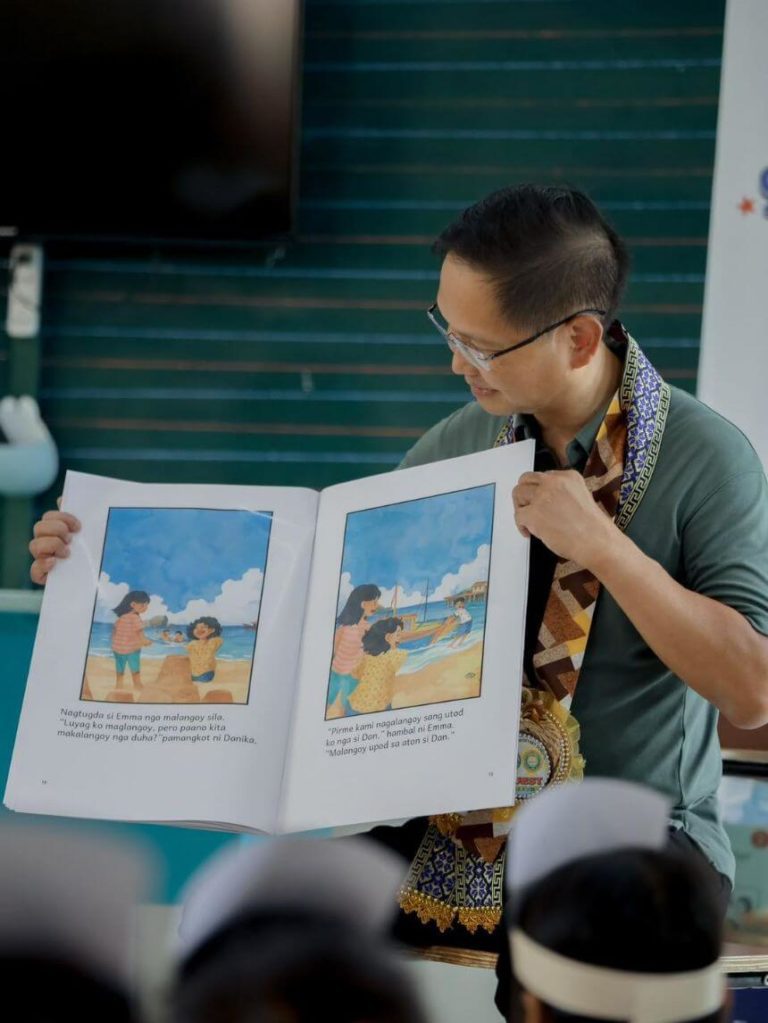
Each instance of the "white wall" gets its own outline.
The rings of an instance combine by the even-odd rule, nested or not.
[[[712,212],[711,216],[698,396],[745,431],[768,468],[768,214],[768,0],[728,0],[726,19]]]

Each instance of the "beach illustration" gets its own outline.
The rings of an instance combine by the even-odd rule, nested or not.
[[[483,652],[491,550],[495,488],[492,484],[350,513],[346,522],[325,715],[330,719],[478,697],[481,693]]]
[[[250,684],[272,520],[272,513],[235,510],[140,508],[110,508],[80,696],[82,700],[129,703],[178,704],[248,704]]]

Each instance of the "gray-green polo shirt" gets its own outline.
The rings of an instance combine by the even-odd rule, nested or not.
[[[717,793],[721,772],[716,709],[664,667],[604,587],[599,595],[588,645],[571,710],[581,725],[581,747],[588,775],[618,777],[647,784],[671,797],[673,826],[682,827],[719,871],[733,880],[734,859],[718,813]],[[672,387],[670,409],[655,471],[641,502],[626,530],[628,536],[682,585],[737,609],[759,632],[768,635],[768,481],[754,449],[737,428],[687,393]],[[474,401],[431,428],[406,455],[401,467],[410,467],[491,448],[506,419],[489,415]],[[601,412],[568,447],[570,465],[582,471],[602,418]]]

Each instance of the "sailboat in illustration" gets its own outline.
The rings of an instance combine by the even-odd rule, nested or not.
[[[414,649],[433,645],[454,631],[458,623],[458,619],[452,615],[439,619],[427,620],[427,609],[430,590],[428,578],[425,585],[425,596],[421,616],[421,622],[419,622],[419,612],[410,612],[398,614],[397,605],[398,583],[394,589],[391,604],[391,613],[393,617],[399,617],[403,622],[404,636],[400,641],[400,646],[405,646]]]

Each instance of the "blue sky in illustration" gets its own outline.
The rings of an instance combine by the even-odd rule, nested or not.
[[[479,548],[491,542],[493,508],[495,487],[491,485],[352,513],[348,516],[342,567],[352,585],[374,583],[383,589],[397,584],[405,590],[422,592],[427,577],[432,589],[447,575],[476,560]]]
[[[108,575],[112,585],[127,584],[128,589],[142,590],[161,596],[170,613],[179,613],[192,601],[214,602],[224,586],[229,580],[240,580],[252,569],[264,570],[271,522],[271,514],[233,510],[162,509],[111,508],[101,573]]]

